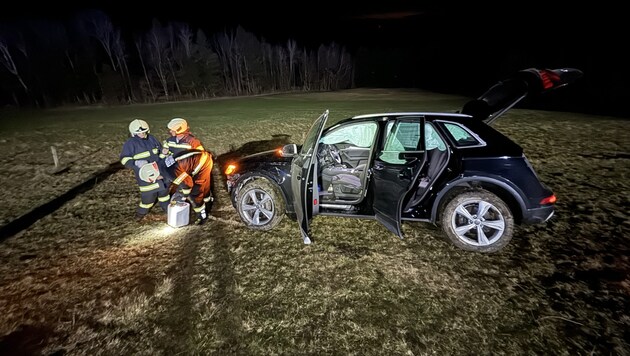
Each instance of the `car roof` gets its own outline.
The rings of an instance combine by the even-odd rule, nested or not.
[[[383,117],[388,117],[411,116],[432,116],[447,117],[468,118],[472,118],[472,116],[464,114],[455,113],[433,112],[386,112],[384,113],[379,113],[359,115],[355,116],[349,119],[361,119]]]

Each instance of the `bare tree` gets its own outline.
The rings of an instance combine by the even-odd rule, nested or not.
[[[317,60],[319,75],[319,90],[336,90],[345,87],[350,87],[352,80],[352,60],[350,55],[346,52],[345,48],[341,47],[335,43],[333,43],[328,46],[321,45],[318,50]]]
[[[167,59],[168,44],[167,37],[160,25],[157,21],[154,21],[151,29],[147,34],[148,54],[149,52],[150,63],[160,82],[162,87],[162,90],[167,100],[170,100],[170,95],[168,83],[167,72],[166,72],[168,64],[166,63]]]
[[[212,40],[212,45],[214,50],[218,54],[222,69],[222,74],[227,91],[237,95],[240,95],[240,81],[238,77],[237,66],[237,50],[234,35],[224,32],[215,35]]]
[[[137,36],[134,42],[136,47],[143,72],[146,83],[146,87],[150,95],[151,101],[156,101],[156,96],[153,90],[153,85],[145,64],[143,53],[143,41],[141,36]]]
[[[302,89],[305,91],[310,91],[312,87],[314,80],[317,67],[312,54],[310,54],[305,47],[302,52],[301,66]]]
[[[179,84],[178,75],[179,70],[183,67],[183,62],[186,57],[185,53],[184,46],[179,39],[179,32],[178,28],[182,24],[174,23],[169,23],[164,30],[167,35],[168,45],[168,51],[165,58],[176,90],[179,96],[183,95]]]
[[[292,88],[295,82],[294,73],[294,66],[297,47],[297,44],[295,40],[294,40],[289,39],[287,43],[288,56],[289,66],[288,80],[287,87]]]
[[[3,55],[0,57],[0,61],[3,65],[11,74],[15,76],[25,91],[26,92],[30,91],[20,75],[16,65],[10,52],[9,47],[4,38],[0,37],[0,53]]]
[[[179,40],[179,42],[183,47],[186,58],[191,58],[191,47],[193,43],[193,33],[190,27],[186,24],[180,23],[176,23],[178,24],[174,24],[174,29]]]
[[[125,45],[121,38],[121,34],[120,31],[116,30],[113,37],[112,42],[113,53],[121,73],[122,79],[127,89],[126,92],[127,101],[130,102],[134,101],[135,97],[133,91],[133,87],[127,63],[127,56],[125,50]]]
[[[117,67],[114,58],[115,43],[119,40],[120,34],[115,31],[114,27],[109,17],[101,11],[97,10],[93,10],[85,13],[82,16],[88,25],[84,27],[90,32],[88,33],[99,41],[109,58],[113,70],[117,72]]]

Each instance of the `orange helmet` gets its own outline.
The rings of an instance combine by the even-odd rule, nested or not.
[[[171,130],[172,130],[177,134],[181,134],[187,132],[189,127],[186,120],[182,118],[174,118],[168,123],[167,127]]]

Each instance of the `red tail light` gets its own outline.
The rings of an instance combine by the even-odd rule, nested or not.
[[[561,79],[559,75],[551,71],[545,70],[541,71],[540,72],[540,76],[542,80],[542,85],[545,90],[553,88]]]
[[[555,203],[557,199],[555,195],[553,193],[552,195],[545,198],[540,201],[540,204],[543,205],[548,205],[553,204]]]

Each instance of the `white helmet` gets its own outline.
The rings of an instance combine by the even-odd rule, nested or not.
[[[167,125],[168,129],[175,131],[176,134],[180,134],[184,133],[188,131],[188,125],[186,120],[182,118],[173,118]]]
[[[155,182],[158,178],[160,174],[157,162],[152,162],[150,163],[145,164],[140,168],[139,173],[139,175],[140,179],[146,182],[151,183]]]
[[[129,132],[130,132],[132,136],[134,136],[140,133],[148,133],[149,131],[149,126],[147,122],[143,120],[139,119],[134,119],[129,125]]]

